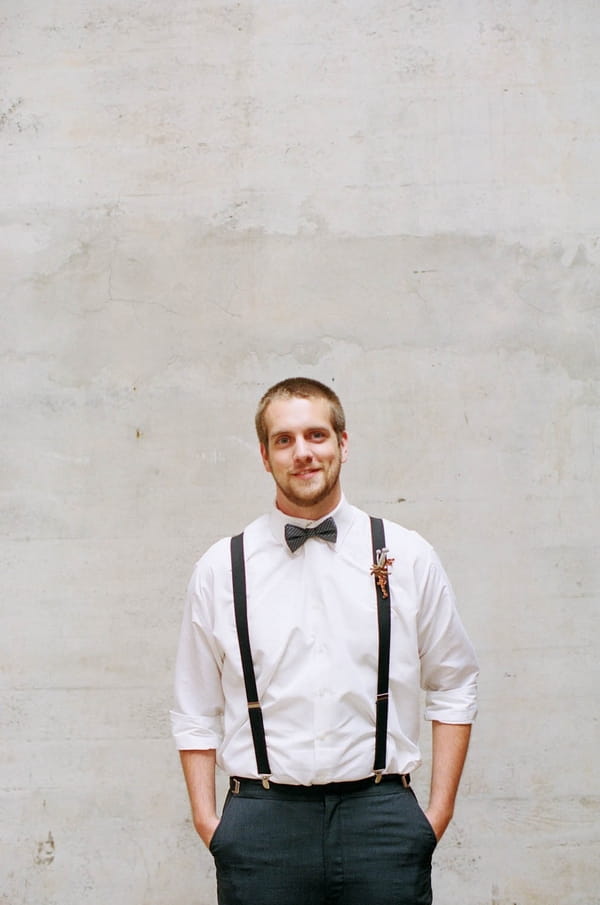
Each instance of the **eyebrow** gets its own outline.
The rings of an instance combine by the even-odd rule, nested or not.
[[[303,430],[302,433],[309,433],[315,431],[327,432],[331,432],[332,430],[331,426],[318,425],[313,425]],[[291,429],[282,429],[269,435],[269,439],[275,439],[278,437],[288,435],[292,435],[297,432],[290,428]]]

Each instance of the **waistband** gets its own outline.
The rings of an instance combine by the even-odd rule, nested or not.
[[[378,777],[371,776],[361,780],[332,782],[324,784],[316,784],[308,786],[276,783],[269,780],[266,786],[261,780],[238,777],[229,777],[229,790],[234,795],[247,795],[253,797],[276,797],[297,798],[313,800],[322,798],[327,795],[342,795],[380,788],[381,784],[393,783],[408,788],[410,784],[410,774],[383,774]]]

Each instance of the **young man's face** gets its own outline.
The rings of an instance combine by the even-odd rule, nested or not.
[[[288,515],[314,520],[330,512],[341,499],[340,473],[341,465],[347,459],[347,435],[345,431],[339,441],[331,423],[331,413],[328,401],[320,397],[303,398],[293,397],[288,399],[275,399],[269,403],[264,415],[268,440],[268,448],[261,444],[261,454],[265,468],[273,477],[276,484],[276,503],[279,509]]]

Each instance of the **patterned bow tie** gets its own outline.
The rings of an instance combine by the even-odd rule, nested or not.
[[[311,528],[305,528],[289,523],[285,525],[285,538],[291,552],[294,552],[302,546],[309,537],[320,537],[329,542],[335,543],[337,536],[337,527],[333,518],[329,517],[316,526]]]

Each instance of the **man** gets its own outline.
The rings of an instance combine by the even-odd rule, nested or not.
[[[180,753],[196,830],[215,858],[219,905],[421,905],[431,904],[431,857],[452,816],[476,707],[477,664],[458,616],[451,587],[435,552],[419,535],[388,521],[379,524],[344,500],[339,475],[349,450],[343,409],[334,391],[314,380],[294,377],[276,384],[262,398],[255,418],[262,462],[276,483],[274,510],[251,523],[239,538],[219,541],[198,562],[190,582],[177,659],[173,731]],[[426,717],[432,721],[432,768],[429,806],[423,813],[410,787],[410,773],[419,766],[420,686],[426,690]],[[230,786],[221,818],[215,813],[215,763],[229,775]]]

